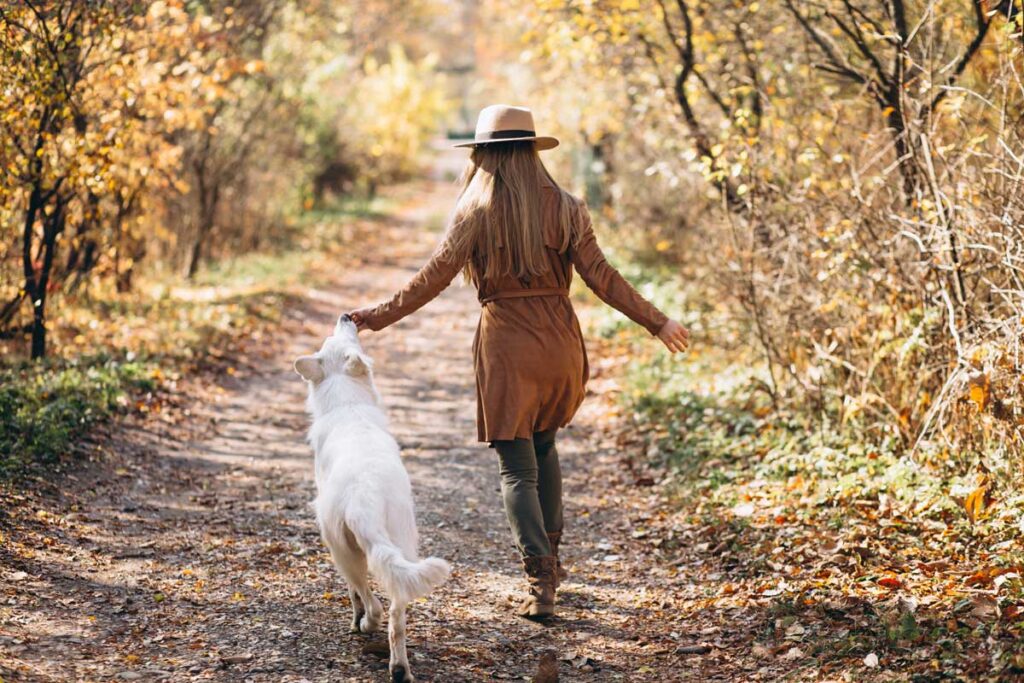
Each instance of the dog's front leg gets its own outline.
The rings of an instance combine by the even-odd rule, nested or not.
[[[390,658],[389,669],[391,674],[392,683],[414,683],[414,678],[411,673],[406,648],[406,603],[398,601],[393,599],[389,609],[389,621],[388,632],[389,636]]]

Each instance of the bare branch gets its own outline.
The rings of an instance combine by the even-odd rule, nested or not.
[[[982,0],[972,0],[975,15],[976,29],[974,37],[957,61],[952,73],[941,87],[940,91],[933,99],[925,112],[930,114],[948,94],[951,88],[963,73],[970,62],[982,45],[986,37],[992,22],[992,18],[986,18]]]
[[[853,20],[852,24],[848,25],[839,17],[831,12],[826,11],[826,15],[850,38],[864,57],[870,61],[880,82],[887,83],[891,77],[885,70],[880,60],[870,48],[853,15],[849,0],[843,0],[848,12]]]
[[[823,70],[843,76],[855,82],[867,85],[873,80],[859,72],[846,60],[840,56],[833,46],[818,29],[813,26],[810,22],[795,6],[792,0],[785,0],[786,7],[796,20],[807,35],[819,48],[829,63],[829,68]]]

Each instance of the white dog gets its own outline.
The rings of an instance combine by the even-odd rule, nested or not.
[[[355,324],[344,314],[317,354],[298,358],[293,366],[309,384],[308,409],[313,419],[308,438],[315,452],[315,475],[318,494],[314,504],[322,536],[332,555],[332,560],[347,582],[353,610],[352,632],[372,633],[379,627],[383,607],[369,587],[367,569],[378,579],[390,599],[389,619],[390,669],[393,682],[413,682],[406,650],[405,617],[407,604],[446,581],[451,567],[439,558],[418,559],[417,548],[418,540],[410,481],[401,460],[398,445],[392,437],[373,382],[370,359],[361,350]]]

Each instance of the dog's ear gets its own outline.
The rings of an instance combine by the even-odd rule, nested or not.
[[[306,380],[315,383],[322,381],[325,375],[321,361],[316,356],[309,355],[302,356],[295,360],[294,365],[294,369]]]
[[[356,376],[367,375],[372,367],[372,360],[357,351],[350,351],[346,353],[346,361],[344,367],[346,373],[352,376]]]

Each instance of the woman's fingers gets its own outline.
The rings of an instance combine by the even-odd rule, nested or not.
[[[685,351],[685,343],[676,337],[668,337],[663,339],[663,342],[669,350],[673,353]]]
[[[668,320],[658,335],[671,353],[685,352],[689,345],[689,340],[690,332],[682,325],[674,320]]]
[[[368,329],[368,326],[366,321],[365,312],[369,309],[358,309],[349,312],[348,314],[351,319],[356,325],[358,331],[362,331]]]

